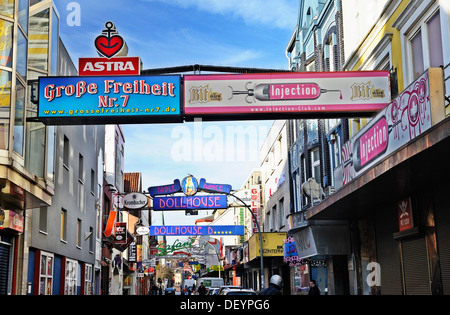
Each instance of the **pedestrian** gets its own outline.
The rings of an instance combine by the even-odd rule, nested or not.
[[[283,285],[283,281],[280,275],[273,275],[270,279],[269,287],[267,288],[266,288],[259,293],[262,295],[282,295],[282,291],[281,290]]]
[[[311,280],[310,283],[310,287],[308,295],[320,295],[320,289],[317,287],[316,282],[315,280]]]
[[[197,290],[197,291],[199,295],[206,295],[207,291],[205,286],[204,286],[202,281],[200,285]]]

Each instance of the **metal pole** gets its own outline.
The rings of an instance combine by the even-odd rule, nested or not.
[[[261,276],[261,290],[263,290],[265,288],[264,283],[264,278],[263,259],[263,249],[262,236],[260,228],[259,223],[256,218],[250,207],[242,200],[241,199],[230,192],[231,193],[227,193],[232,196],[241,202],[250,212],[253,218],[253,219],[256,223],[258,231],[260,243],[260,266],[261,272],[260,270]]]

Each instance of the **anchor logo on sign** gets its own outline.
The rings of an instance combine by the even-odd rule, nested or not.
[[[102,30],[102,35],[99,35],[95,40],[95,46],[99,54],[109,59],[116,55],[121,51],[125,44],[124,39],[119,35],[115,27],[113,22],[108,21],[105,24],[106,29]]]

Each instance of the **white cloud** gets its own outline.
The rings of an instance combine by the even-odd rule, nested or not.
[[[165,0],[141,0],[147,2],[157,1],[179,6],[185,8],[195,7],[200,10],[222,15],[231,14],[242,19],[248,24],[260,24],[271,25],[279,28],[291,30],[296,23],[298,7],[298,0],[279,0],[275,1],[271,0],[221,0],[173,0],[169,1]]]

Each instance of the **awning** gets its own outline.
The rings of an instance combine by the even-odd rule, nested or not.
[[[307,226],[304,228],[294,231],[290,233],[294,240],[298,255],[298,259],[303,259],[318,255],[346,255],[350,254],[350,234],[348,225],[316,225],[312,226]]]

